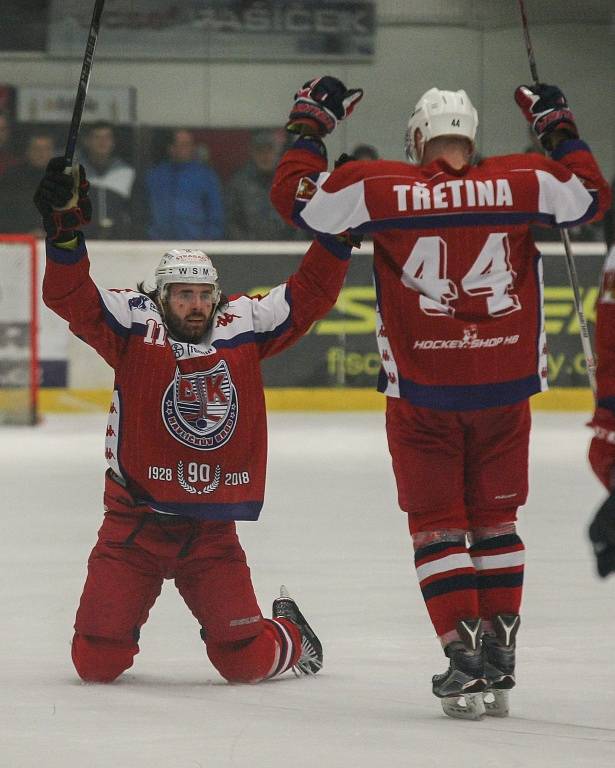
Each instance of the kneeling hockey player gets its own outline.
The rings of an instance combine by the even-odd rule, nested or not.
[[[139,650],[139,634],[166,578],[174,578],[177,589],[199,623],[208,656],[221,675],[229,681],[252,683],[277,676],[290,669],[309,675],[319,671],[323,656],[320,642],[285,589],[273,603],[273,618],[264,618],[257,603],[246,558],[236,533],[236,520],[257,520],[263,503],[267,449],[266,416],[260,361],[289,347],[334,305],[347,269],[350,245],[326,235],[310,246],[297,272],[262,299],[241,295],[228,299],[221,291],[217,270],[208,256],[199,250],[172,249],[159,261],[152,290],[105,290],[92,282],[84,237],[80,229],[90,218],[89,188],[82,167],[76,184],[64,172],[63,158],[52,159],[34,197],[47,233],[47,260],[43,288],[44,303],[69,322],[71,331],[95,349],[116,372],[106,434],[106,471],[103,523],[88,562],[88,574],[75,621],[72,658],[79,676],[86,681],[111,682],[129,668]]]

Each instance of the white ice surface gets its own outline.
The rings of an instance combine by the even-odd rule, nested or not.
[[[531,496],[519,520],[527,549],[526,591],[519,643],[518,685],[512,694],[512,717],[471,723],[446,719],[430,690],[430,676],[446,667],[418,591],[404,516],[398,510],[381,414],[339,414],[271,414],[268,492],[260,523],[239,525],[264,614],[281,582],[286,584],[321,637],[325,651],[325,669],[314,679],[286,677],[256,686],[227,686],[208,662],[195,623],[171,583],[167,583],[141,635],[141,650],[133,667],[116,683],[104,686],[80,684],[69,661],[72,624],[85,573],[85,564],[101,518],[105,416],[53,417],[36,429],[0,429],[0,476],[3,505],[1,535],[0,768],[220,768],[224,767],[359,768],[414,766],[418,768],[605,767],[615,765],[615,579],[598,581],[586,535],[587,522],[603,494],[586,465],[587,432],[584,414],[534,414]]]

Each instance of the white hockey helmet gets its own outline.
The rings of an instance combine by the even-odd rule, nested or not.
[[[441,136],[448,135],[466,137],[473,145],[479,121],[477,113],[465,91],[445,91],[434,87],[427,91],[418,101],[414,110],[409,119],[406,133],[405,150],[408,159],[417,163],[421,162],[425,144],[432,139]],[[420,129],[420,137],[417,145],[416,134],[416,129]]]
[[[209,256],[200,250],[192,249],[174,249],[164,254],[155,272],[155,284],[162,300],[166,295],[166,286],[173,283],[206,284],[214,287],[212,299],[216,305],[220,298],[220,289],[218,281],[218,273]]]

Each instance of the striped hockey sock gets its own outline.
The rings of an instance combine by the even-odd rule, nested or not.
[[[415,550],[415,564],[421,590],[432,622],[437,634],[445,644],[456,637],[456,624],[461,619],[479,616],[479,604],[475,569],[464,541],[456,540],[444,540],[422,546]]]
[[[502,535],[494,536],[480,540],[471,546],[470,553],[477,575],[480,606],[480,614],[485,620],[489,620],[497,614],[518,614],[520,610],[524,571],[525,547],[517,533],[507,533]]]
[[[264,619],[266,630],[275,635],[276,641],[276,647],[274,661],[272,666],[266,676],[268,678],[273,678],[282,674],[293,666],[297,661],[301,653],[301,635],[297,626],[288,620],[283,618],[275,619]]]

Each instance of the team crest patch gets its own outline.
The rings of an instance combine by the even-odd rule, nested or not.
[[[312,199],[318,189],[317,184],[313,180],[308,177],[302,177],[298,185],[297,191],[295,196],[297,200],[306,202]]]
[[[128,304],[131,309],[137,309],[145,312],[148,308],[152,308],[151,306],[153,303],[149,298],[143,295],[139,295],[129,299]]]
[[[221,360],[212,369],[182,375],[176,368],[176,375],[164,394],[162,401],[162,416],[166,427],[172,436],[182,444],[198,450],[214,450],[227,443],[234,431],[238,416],[238,406],[237,393],[225,361]]]

